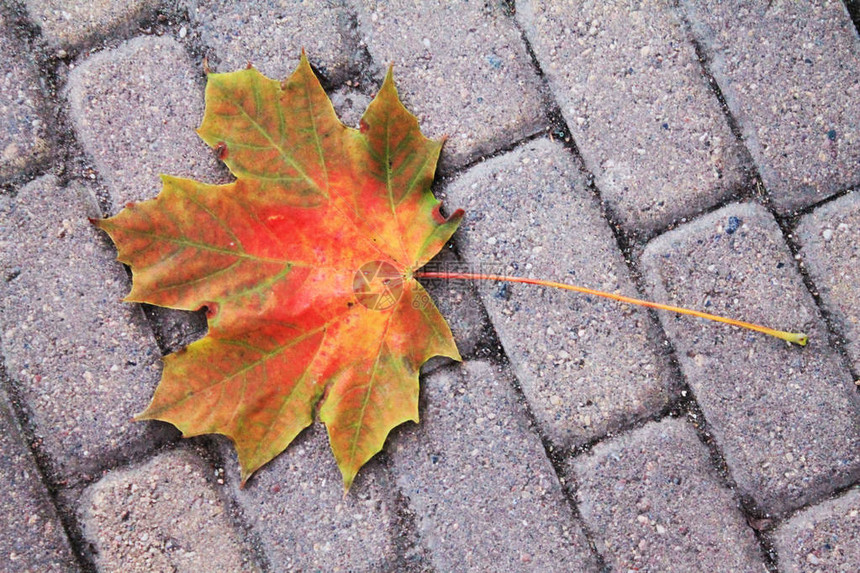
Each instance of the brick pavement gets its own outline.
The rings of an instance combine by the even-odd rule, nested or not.
[[[782,214],[817,203],[831,195],[860,183],[857,167],[860,156],[860,48],[857,41],[857,32],[840,1],[759,3],[753,6],[739,0],[698,2],[683,0],[682,4],[732,115],[739,124],[744,139],[777,211]]]
[[[594,177],[609,211],[630,229],[656,230],[679,218],[694,214],[738,191],[745,181],[738,142],[733,138],[718,101],[699,69],[695,49],[670,2],[652,2],[648,8],[636,9],[639,2],[563,2],[551,1],[524,1],[517,12],[585,164]]]
[[[0,135],[0,182],[24,179],[40,167],[49,153],[49,126],[44,85],[40,81],[35,61],[30,52],[17,49],[21,41],[20,32],[11,28],[10,18],[0,13],[0,50],[4,55],[0,68],[0,108],[3,118],[3,129]]]
[[[860,403],[850,375],[835,351],[828,346],[828,333],[775,220],[763,207],[747,203],[730,205],[652,240],[642,258],[650,297],[680,306],[696,306],[717,314],[742,316],[753,322],[786,325],[806,332],[811,338],[808,348],[790,347],[725,325],[716,326],[662,312],[660,318],[677,354],[681,369],[692,389],[742,495],[749,496],[762,513],[784,513],[860,478]]]
[[[615,570],[752,572],[761,570],[760,549],[751,528],[747,526],[733,495],[720,481],[710,460],[708,450],[698,439],[691,425],[683,420],[667,419],[657,423],[652,423],[618,438],[599,444],[588,454],[573,461],[572,474],[580,485],[576,496],[586,524],[595,532],[597,548]]]
[[[3,480],[0,568],[13,571],[295,571],[480,571],[611,570],[852,571],[858,568],[860,460],[859,191],[860,52],[855,3],[775,2],[753,6],[732,2],[569,3],[532,0],[474,3],[347,0],[236,3],[195,0],[77,3],[29,0],[0,6],[0,117],[6,127],[0,141],[0,476]],[[283,77],[294,64],[301,45],[352,126],[392,61],[401,94],[431,136],[449,134],[435,191],[450,208],[465,207],[468,218],[437,266],[558,279],[806,331],[814,338],[804,350],[722,325],[534,287],[437,281],[427,285],[451,323],[466,360],[460,367],[438,359],[424,368],[420,424],[400,427],[344,498],[323,428],[316,425],[240,490],[233,448],[222,438],[197,438],[180,443],[169,425],[128,421],[151,398],[163,355],[203,334],[203,316],[121,304],[130,282],[107,240],[85,221],[158,193],[158,172],[224,182],[228,174],[194,133],[203,110],[203,58],[221,72],[252,62],[269,74]]]

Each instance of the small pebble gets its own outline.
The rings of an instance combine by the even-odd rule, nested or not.
[[[728,222],[725,229],[725,232],[730,235],[736,232],[740,226],[741,222],[739,218],[735,216],[731,216],[728,218]]]
[[[830,241],[833,237],[833,230],[831,229],[826,229],[822,232],[822,236],[825,241]]]

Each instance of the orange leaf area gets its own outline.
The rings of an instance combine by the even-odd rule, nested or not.
[[[133,270],[133,287],[126,300],[186,310],[208,308],[208,336],[165,358],[162,379],[148,408],[135,419],[159,419],[175,425],[186,437],[210,433],[225,434],[236,444],[243,485],[252,473],[282,452],[317,415],[325,426],[347,490],[361,466],[381,449],[391,429],[407,420],[418,421],[418,376],[420,365],[437,354],[460,360],[449,327],[413,274],[440,250],[459,225],[462,210],[444,220],[430,189],[442,143],[422,136],[417,121],[400,103],[390,69],[380,90],[362,117],[360,131],[342,125],[304,54],[296,71],[284,83],[271,80],[254,69],[208,76],[204,120],[198,132],[237,177],[234,182],[218,186],[163,175],[163,190],[155,199],[128,206],[115,217],[96,222],[116,243],[119,259]]]

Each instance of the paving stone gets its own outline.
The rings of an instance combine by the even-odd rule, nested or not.
[[[765,570],[756,538],[744,519],[731,492],[718,482],[707,449],[699,441],[691,427],[683,420],[667,419],[598,445],[588,455],[577,458],[572,466],[578,485],[577,498],[584,521],[593,533],[597,547],[614,571],[691,571],[760,572]]]
[[[750,4],[741,0],[703,2],[685,0],[681,3],[704,50],[711,70],[733,115],[737,120],[775,207],[782,213],[811,205],[838,191],[860,184],[860,40],[842,2],[831,0],[820,2],[772,2]]]
[[[856,191],[823,206],[803,217],[793,235],[802,247],[801,254],[804,264],[820,295],[822,303],[845,341],[846,348],[856,371],[860,371],[860,271],[860,193]]]
[[[108,34],[115,34],[121,30],[130,31],[144,18],[151,17],[160,4],[158,0],[25,0],[26,8],[32,21],[41,28],[42,35],[52,46],[65,49],[85,47],[97,42]]]
[[[441,166],[443,170],[459,167],[484,154],[497,150],[538,131],[546,125],[539,79],[532,65],[520,35],[503,2],[448,2],[438,0],[416,3],[410,0],[383,2],[372,0],[353,0],[357,10],[362,38],[374,61],[380,77],[387,65],[393,63],[398,90],[408,109],[419,117],[422,130],[430,137],[450,136],[442,152]]]
[[[834,572],[847,573],[860,571],[860,489],[854,488],[840,497],[806,509],[799,513],[783,524],[773,533],[773,541],[778,554],[779,570],[785,573],[808,572]]]
[[[0,119],[4,128],[0,131],[0,183],[19,178],[25,172],[39,165],[47,158],[49,149],[48,134],[48,125],[44,119],[45,96],[35,65],[27,51],[21,49],[21,43],[7,32],[7,24],[4,16],[0,13]]]
[[[394,474],[414,513],[419,536],[430,554],[433,568],[439,571],[469,570],[484,571],[594,571],[596,565],[580,524],[573,516],[553,468],[513,389],[511,378],[490,363],[472,361],[458,367],[437,371],[423,379],[422,423],[405,427],[391,444]]]
[[[517,14],[588,169],[596,176],[596,184],[611,213],[627,228],[649,232],[720,202],[746,182],[738,144],[730,130],[719,103],[704,79],[692,42],[675,13],[673,2],[659,0],[644,7],[632,0],[613,2],[548,2],[534,0],[517,3]]]
[[[180,44],[166,37],[139,37],[116,49],[103,51],[87,59],[70,73],[68,95],[71,118],[80,141],[107,185],[113,202],[112,214],[120,210],[126,203],[155,197],[161,188],[160,173],[194,178],[211,183],[226,182],[226,171],[217,164],[214,154],[194,132],[202,120],[204,104],[204,86],[202,71],[195,70]]]
[[[338,83],[346,79],[358,49],[354,18],[343,0],[322,0],[311,2],[292,0],[253,0],[244,2],[226,3],[216,0],[188,0],[188,16],[198,26],[202,42],[211,50],[211,63],[217,71],[226,72],[242,69],[250,62],[263,73],[273,78],[286,78],[298,65],[301,48],[305,49],[311,64],[329,81]]]
[[[533,412],[545,433],[557,446],[570,447],[581,445],[662,410],[670,399],[674,381],[655,342],[660,332],[645,310],[607,300],[531,285],[504,285],[478,280],[477,288]],[[479,270],[559,281],[637,297],[622,255],[594,197],[569,152],[559,144],[542,139],[527,143],[507,154],[477,165],[445,187],[446,205],[466,209],[466,216],[455,238],[466,263]]]
[[[760,512],[781,514],[818,499],[860,478],[860,406],[849,373],[843,368],[837,355],[828,345],[825,327],[816,307],[801,278],[777,224],[765,209],[755,204],[732,204],[653,240],[646,248],[641,263],[654,300],[781,328],[806,332],[811,337],[807,348],[792,347],[772,337],[708,321],[660,312],[660,319],[675,348],[681,368],[701,408],[741,494],[756,503]]]
[[[9,406],[4,392],[0,391],[0,480],[3,484],[3,494],[0,498],[0,554],[5,572],[12,573],[38,571],[48,573],[79,571],[64,531],[46,491],[40,480],[40,476]]]
[[[29,422],[45,453],[50,456],[60,479],[75,483],[111,461],[138,454],[166,437],[156,427],[129,421],[147,405],[159,376],[160,354],[139,307],[119,302],[129,289],[127,272],[115,260],[115,253],[106,240],[88,221],[86,216],[98,216],[98,208],[89,190],[76,183],[61,188],[53,176],[45,176],[24,187],[14,199],[7,199],[0,208],[0,328],[7,372],[31,417]]]
[[[158,455],[144,465],[112,472],[86,490],[81,500],[79,512],[84,535],[93,547],[94,559],[99,571],[149,572],[154,571],[198,572],[203,571],[259,571],[228,518],[228,511],[212,484],[213,473],[197,456],[188,451],[180,450]]]
[[[367,572],[400,570],[397,564],[395,530],[394,485],[390,482],[385,468],[374,460],[362,468],[348,494],[344,495],[341,476],[329,447],[324,425],[316,424],[301,434],[287,450],[257,472],[243,489],[239,488],[238,464],[233,448],[226,439],[221,441],[228,480],[232,487],[232,493],[245,515],[245,522],[252,526],[274,571],[296,571]]]
[[[372,100],[368,95],[353,89],[347,87],[343,87],[329,94],[333,106],[342,123],[349,127],[360,128],[360,120],[362,116]]]

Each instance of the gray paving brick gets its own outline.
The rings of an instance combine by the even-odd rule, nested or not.
[[[581,513],[607,563],[616,571],[657,571],[762,572],[764,567],[756,538],[743,517],[731,492],[718,482],[706,448],[699,441],[691,427],[683,420],[667,419],[658,423],[651,423],[631,433],[597,445],[589,454],[576,459],[573,467],[578,486],[577,497]]]
[[[373,0],[352,0],[358,13],[361,35],[381,75],[385,66],[393,62],[396,83],[407,108],[419,117],[422,129],[430,137],[450,136],[443,150],[441,164],[443,170],[461,166],[485,153],[492,152],[539,130],[546,125],[538,76],[532,67],[520,34],[502,2],[449,2],[434,0],[418,3],[407,0],[384,2]]]
[[[860,270],[860,193],[856,191],[823,206],[802,218],[794,234],[795,238],[802,245],[801,254],[804,264],[820,295],[822,303],[845,341],[845,345],[856,371],[860,371]]]
[[[3,485],[3,492],[0,498],[0,558],[7,573],[42,572],[51,573],[79,571],[62,526],[43,486],[40,482],[40,474],[34,463],[7,402],[5,392],[0,391],[0,481]]]
[[[682,5],[707,56],[709,66],[733,115],[737,120],[776,208],[783,213],[813,204],[836,192],[860,183],[860,40],[842,2],[831,0],[819,2],[778,2],[750,3],[739,0],[702,2],[683,0]]]
[[[697,319],[660,312],[661,321],[675,348],[681,366],[742,495],[754,500],[762,512],[783,513],[815,500],[860,477],[860,409],[850,376],[828,343],[824,324],[801,278],[777,224],[765,209],[753,204],[732,204],[657,238],[647,246],[641,263],[654,300],[684,306],[789,330],[802,330],[811,336],[807,348],[791,347],[775,338]]]
[[[110,459],[136,455],[164,437],[155,427],[129,420],[146,406],[159,376],[160,354],[138,306],[119,302],[128,290],[128,277],[105,238],[87,221],[87,216],[98,216],[98,209],[90,192],[76,183],[62,188],[53,176],[45,176],[24,187],[15,198],[6,200],[0,208],[0,333],[8,374],[31,417],[29,421],[45,453],[53,460],[59,478],[73,483],[98,470]]]
[[[227,476],[234,496],[261,543],[263,549],[275,571],[398,571],[395,538],[396,517],[393,498],[394,488],[384,467],[373,460],[362,468],[348,494],[344,496],[341,476],[330,450],[324,426],[317,424],[306,431],[283,453],[256,473],[243,489],[239,489],[238,463],[233,450],[226,440],[222,440]]]
[[[66,49],[86,47],[97,42],[107,34],[131,31],[139,21],[152,15],[160,4],[160,0],[101,0],[97,1],[81,0],[26,0],[25,4],[31,20],[40,27],[43,37],[53,46]]]
[[[368,106],[372,100],[369,96],[359,91],[347,87],[343,87],[329,94],[333,106],[342,123],[349,127],[360,128],[360,119]]]
[[[44,162],[49,153],[48,126],[44,118],[45,102],[45,95],[38,76],[38,71],[26,50],[21,50],[21,43],[7,32],[7,23],[4,16],[0,13],[0,119],[4,128],[0,131],[0,183],[19,178],[23,173]]]
[[[343,0],[319,0],[311,2],[272,0],[255,0],[243,2],[226,3],[215,0],[188,0],[188,15],[198,25],[202,42],[210,49],[211,66],[219,72],[228,72],[243,68],[250,62],[263,73],[273,78],[285,78],[297,67],[301,48],[305,49],[312,65],[330,81],[339,82],[345,80],[358,49],[354,20],[349,9]]]
[[[498,367],[485,362],[472,361],[460,366],[434,372],[423,380],[421,424],[406,426],[391,444],[393,472],[414,513],[419,536],[429,552],[433,567],[439,571],[469,570],[480,571],[595,571],[593,556],[578,521],[573,517],[555,473],[538,436],[527,420],[524,409],[515,395],[510,377]]]
[[[654,342],[658,329],[645,311],[608,300],[530,285],[507,285],[478,281],[478,290],[538,422],[557,446],[570,447],[581,445],[632,422],[653,415],[667,405],[672,389],[672,378]],[[493,272],[560,281],[639,297],[612,234],[570,153],[558,144],[543,139],[530,142],[509,153],[475,166],[445,187],[446,203],[450,208],[463,207],[467,215],[455,238],[466,263],[480,272]]]
[[[80,502],[79,512],[84,535],[94,549],[94,560],[99,570],[133,572],[170,571],[195,573],[201,571],[258,571],[257,567],[230,521],[227,508],[221,500],[212,482],[214,475],[197,456],[187,451],[180,450],[159,455],[143,465],[114,471],[86,490]]]
[[[854,488],[840,497],[803,510],[781,526],[771,535],[778,555],[779,570],[785,573],[818,572],[848,573],[860,570],[860,489]]]
[[[534,0],[517,3],[517,14],[588,169],[595,175],[597,187],[613,215],[629,229],[652,231],[718,203],[746,182],[738,146],[717,101],[702,74],[695,50],[669,1],[650,2],[647,8],[634,1],[604,2],[548,2]]]
[[[139,37],[116,49],[103,51],[87,59],[70,73],[68,95],[71,116],[77,136],[107,185],[113,202],[112,214],[118,211],[127,203],[155,197],[161,188],[160,173],[195,178],[212,184],[226,180],[225,171],[219,167],[213,153],[194,132],[202,120],[204,103],[204,80],[201,71],[195,70],[181,45],[166,37]]]

